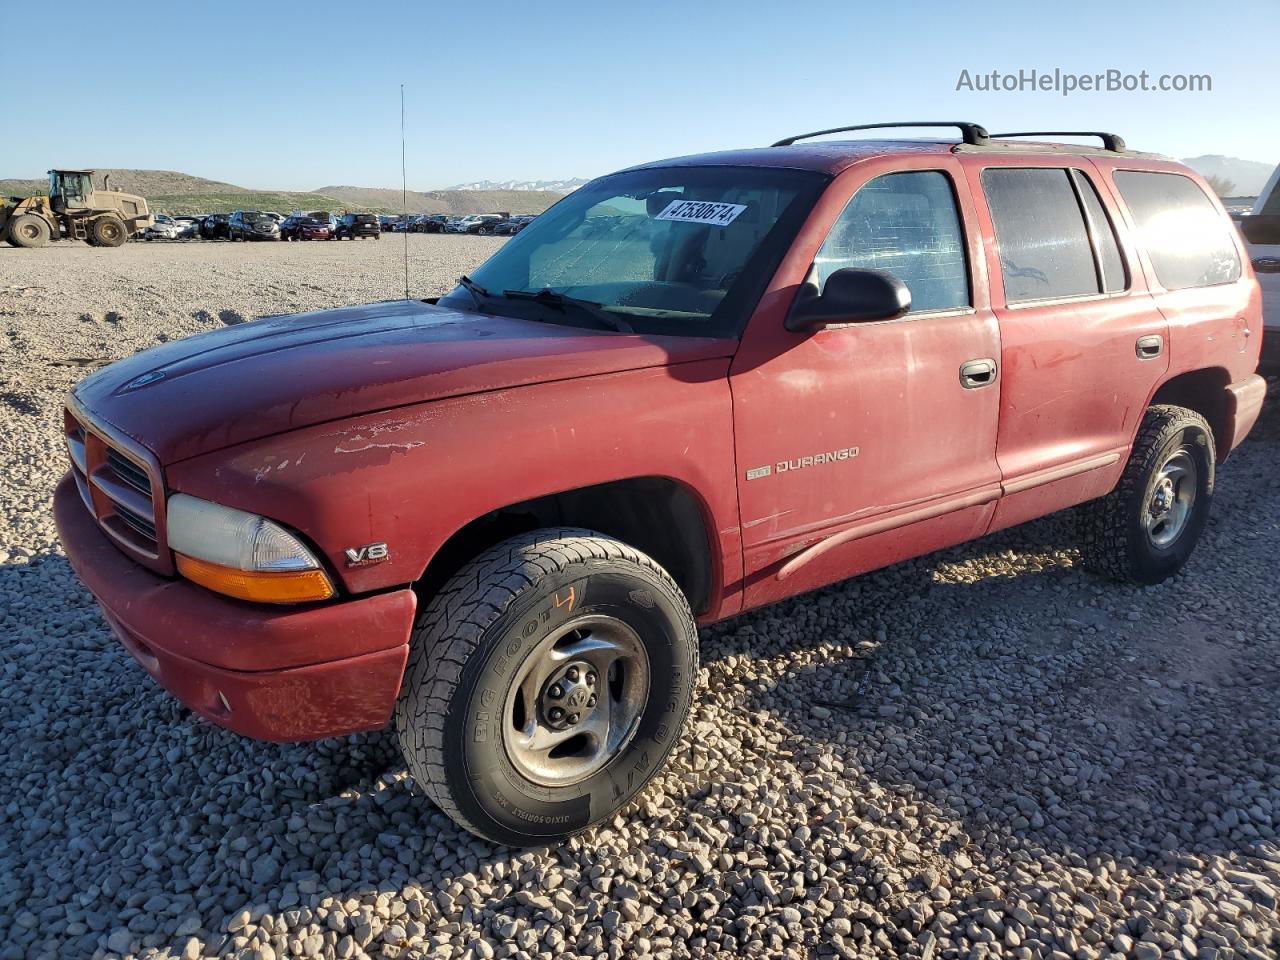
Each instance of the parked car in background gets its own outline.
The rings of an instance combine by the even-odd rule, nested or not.
[[[332,233],[327,222],[306,215],[296,214],[288,217],[283,221],[280,227],[280,239],[289,241],[314,240],[326,240],[331,239]]]
[[[469,215],[450,222],[446,228],[446,232],[451,233],[474,234],[485,235],[493,233],[496,224],[502,221],[503,217],[497,214],[482,214],[480,215]]]
[[[259,211],[237,211],[230,215],[228,226],[228,239],[233,241],[264,240],[278,240],[280,235],[279,224],[267,214]]]
[[[204,218],[200,228],[200,237],[207,240],[228,239],[228,230],[229,214],[212,214]]]
[[[398,218],[391,215],[381,215],[379,218],[379,225],[382,232],[391,232]]]
[[[529,223],[535,218],[532,216],[517,216],[498,222],[494,227],[493,233],[496,235],[513,235],[520,232]]]
[[[306,215],[327,225],[330,232],[330,240],[335,238],[338,225],[338,218],[329,212],[325,211],[314,211],[306,214]]]
[[[167,240],[175,240],[179,238],[180,228],[176,221],[170,216],[162,214],[155,214],[154,222],[143,231],[142,239],[149,241],[162,239]]]
[[[178,235],[177,239],[200,239],[200,229],[202,218],[187,216],[181,216],[172,218],[178,227]]]
[[[335,239],[363,239],[367,238],[380,239],[382,230],[377,217],[371,214],[357,213],[346,213],[339,219]]]
[[[445,224],[449,221],[450,217],[446,214],[432,214],[421,217],[421,232],[428,233],[440,233],[444,231]]]
[[[407,217],[399,219],[395,222],[392,228],[394,232],[413,232],[413,228],[414,218]]]
[[[282,223],[286,216],[278,212],[266,211],[265,215],[271,218],[278,224]]]

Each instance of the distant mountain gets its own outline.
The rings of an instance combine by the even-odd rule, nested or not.
[[[538,214],[562,198],[562,193],[551,191],[485,189],[451,189],[438,191],[409,191],[406,198],[408,212],[417,214],[438,213],[457,215],[494,212],[508,212],[512,214]],[[353,208],[401,210],[403,192],[397,188],[376,188],[332,185],[316,189],[315,193],[337,198]]]
[[[557,180],[512,180],[500,181],[484,180],[454,185],[445,189],[452,191],[549,191],[565,194],[569,193],[588,182],[588,178],[572,178]]]
[[[1215,176],[1234,183],[1234,189],[1230,192],[1235,196],[1255,196],[1259,194],[1275,168],[1275,164],[1247,160],[1219,155],[1204,155],[1191,158],[1185,158],[1180,161],[1206,177]]]

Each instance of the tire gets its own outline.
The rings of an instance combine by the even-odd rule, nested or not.
[[[411,773],[431,800],[462,827],[487,840],[517,847],[557,843],[616,813],[644,787],[674,748],[693,696],[698,661],[697,632],[687,601],[671,577],[651,558],[616,539],[582,529],[548,529],[512,538],[490,549],[459,571],[417,615],[405,678],[395,712],[396,731]],[[520,748],[520,723],[538,736],[559,737],[570,756]],[[620,655],[616,675],[586,641],[607,641]],[[552,646],[581,644],[577,657],[548,653]],[[597,749],[589,730],[604,731],[608,749]]]
[[[128,238],[128,232],[123,221],[117,216],[109,214],[98,217],[91,222],[89,232],[95,241],[95,245],[103,247],[118,247],[123,245]]]
[[[1142,421],[1128,462],[1114,491],[1079,508],[1082,555],[1087,568],[1118,581],[1143,585],[1157,584],[1176,574],[1188,560],[1207,523],[1213,496],[1216,455],[1211,428],[1200,414],[1181,407],[1161,405],[1150,408]]]
[[[29,213],[19,215],[11,219],[8,225],[8,238],[13,245],[22,248],[37,248],[45,246],[50,240],[50,229],[48,223],[43,217]]]

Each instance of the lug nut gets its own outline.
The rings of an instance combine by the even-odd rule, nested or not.
[[[555,684],[550,687],[548,691],[548,695],[553,698],[558,699],[563,696],[563,690],[559,684]]]
[[[548,712],[548,718],[554,722],[559,722],[564,716],[564,711],[558,707],[553,707]]]
[[[595,685],[597,678],[595,672],[588,672],[586,676],[586,683],[591,686]]]
[[[576,725],[579,721],[579,715],[575,713],[576,714],[570,714],[568,718],[568,723],[571,725]]]
[[[589,697],[587,704],[589,708],[595,706],[597,702],[597,698],[594,694]]]
[[[571,682],[576,682],[579,677],[579,672],[577,666],[571,666],[566,672],[567,679]]]

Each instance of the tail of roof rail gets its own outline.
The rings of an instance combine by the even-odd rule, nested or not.
[[[876,129],[918,127],[955,127],[960,130],[963,142],[968,145],[983,146],[988,144],[990,136],[984,127],[973,122],[939,121],[935,122],[909,121],[909,122],[875,123],[839,127],[791,136],[776,142],[770,146],[788,146],[799,140],[836,133]]]
[[[1019,137],[1046,137],[1055,136],[1096,137],[1100,139],[1105,150],[1113,152],[1125,152],[1126,144],[1122,137],[1113,133],[1094,131],[1025,131],[994,134],[990,135],[992,139],[1005,139]]]

